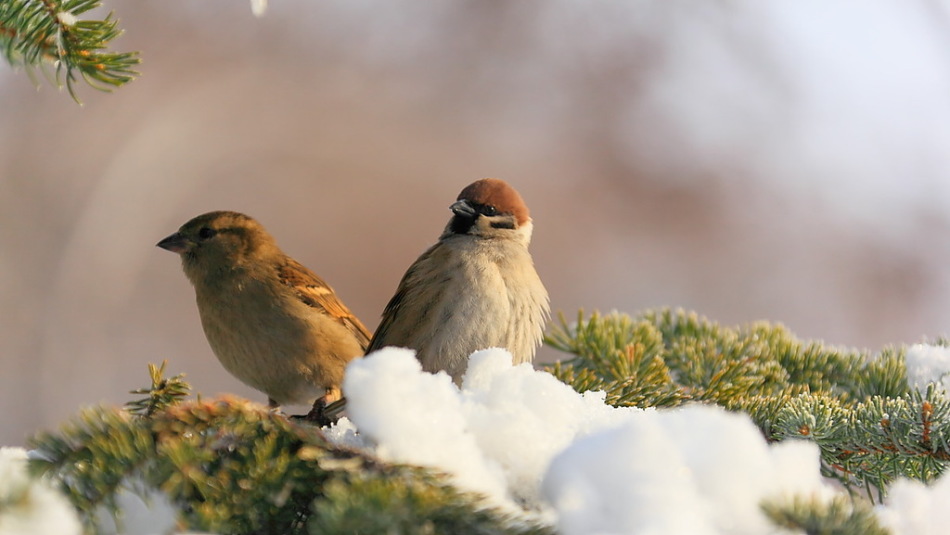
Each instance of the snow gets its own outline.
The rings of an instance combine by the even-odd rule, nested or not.
[[[646,412],[638,414],[618,428],[606,430],[579,440],[554,459],[544,479],[545,494],[558,511],[560,531],[566,534],[605,533],[630,533],[755,534],[768,533],[770,525],[761,513],[759,505],[763,500],[786,494],[832,496],[833,492],[825,486],[818,472],[818,452],[812,443],[790,442],[769,447],[747,417],[712,406],[695,405],[679,410]]]
[[[21,448],[3,447],[0,450],[0,535],[81,535],[81,525],[77,514],[67,499],[46,480],[30,477],[27,468],[28,453]]]
[[[125,481],[124,488],[120,488],[116,494],[116,510],[120,511],[121,521],[117,523],[115,515],[105,507],[101,507],[97,510],[96,519],[98,523],[98,535],[152,535],[173,533],[177,522],[178,510],[165,493],[155,489],[151,489],[141,480]]]
[[[512,366],[511,355],[501,348],[475,352],[460,389],[445,374],[423,373],[411,350],[386,348],[350,364],[344,385],[349,401],[349,418],[327,432],[331,440],[369,448],[386,460],[428,466],[449,473],[458,487],[486,494],[491,503],[509,511],[527,510],[539,520],[555,523],[563,533],[766,533],[769,525],[759,508],[760,501],[790,493],[828,497],[833,493],[820,478],[817,447],[807,441],[768,445],[748,417],[712,406],[697,405],[668,411],[610,407],[601,393],[579,394],[552,376],[526,364]]]
[[[371,450],[387,460],[428,466],[448,473],[459,487],[484,493],[492,504],[509,511],[521,511],[556,526],[563,534],[614,533],[658,534],[687,533],[698,535],[777,533],[760,511],[761,501],[786,496],[830,498],[838,491],[820,478],[818,448],[807,440],[768,444],[747,416],[707,405],[692,405],[677,409],[645,410],[607,406],[602,392],[579,394],[550,375],[526,364],[512,366],[510,353],[499,348],[474,353],[460,389],[445,374],[425,374],[409,349],[386,348],[350,364],[344,386],[349,400],[348,417],[326,432],[331,440]],[[886,505],[878,508],[880,520],[898,535],[938,535],[950,521],[950,478],[945,477],[930,487],[914,481],[897,481],[891,489]],[[943,378],[950,369],[950,348],[917,344],[907,351],[908,378],[920,386]]]
[[[65,26],[69,27],[75,25],[78,21],[77,17],[73,14],[66,11],[62,11],[56,14],[57,19]]]
[[[324,432],[335,443],[366,449],[387,461],[427,466],[446,473],[459,488],[481,493],[491,506],[554,526],[564,535],[629,533],[646,534],[688,533],[694,535],[779,533],[760,512],[763,500],[797,496],[828,500],[841,491],[820,478],[818,448],[808,440],[768,444],[746,415],[700,404],[661,410],[611,407],[601,392],[578,393],[546,372],[535,370],[530,364],[512,365],[511,353],[499,348],[474,352],[460,388],[445,374],[425,373],[410,349],[386,348],[350,363],[343,387],[348,395],[348,416]],[[66,499],[43,479],[30,478],[26,470],[27,452],[17,448],[0,448],[0,535],[43,533],[80,534],[79,520]],[[930,487],[906,479],[893,484],[886,503],[877,509],[879,520],[897,535],[937,535],[950,523],[950,478],[944,477]],[[106,521],[103,533],[147,534],[173,530],[175,508],[156,490],[143,500],[127,490],[118,497],[126,521],[122,530]],[[944,377],[950,368],[950,349],[917,344],[907,351],[908,377],[919,386]],[[126,483],[131,489],[145,485]]]
[[[905,354],[905,361],[907,373],[907,379],[910,386],[924,391],[929,383],[934,383],[945,392],[950,391],[950,376],[950,347],[937,346],[926,344],[916,344],[909,347]]]
[[[886,506],[878,508],[878,515],[884,525],[891,529],[894,535],[936,535],[946,533],[950,520],[950,510],[947,506],[950,501],[950,478],[944,476],[929,488],[919,481],[903,480],[895,482],[890,489]]]
[[[348,392],[349,385],[357,385],[358,394],[348,398],[348,409],[363,436],[377,444],[376,454],[383,459],[440,468],[452,473],[459,486],[492,495],[504,495],[505,487],[499,465],[490,462],[482,453],[476,441],[475,435],[465,424],[461,399],[450,377],[445,374],[434,375],[422,373],[421,367],[410,350],[388,349],[381,358],[362,359],[359,365],[348,368],[344,388]]]
[[[474,354],[460,390],[446,373],[432,374],[423,372],[412,350],[387,348],[349,364],[344,384],[348,399],[348,414],[364,441],[354,442],[353,428],[348,422],[329,430],[329,436],[350,445],[375,445],[374,452],[384,460],[409,463],[440,469],[453,475],[456,485],[492,496],[497,505],[515,510],[523,503],[536,507],[540,504],[539,481],[550,460],[578,437],[611,425],[618,425],[625,416],[640,410],[614,408],[605,404],[603,394],[579,395],[549,374],[535,371],[530,364],[512,366],[511,354],[504,350],[484,350]]]

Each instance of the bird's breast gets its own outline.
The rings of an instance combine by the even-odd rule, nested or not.
[[[547,294],[534,268],[526,248],[517,243],[501,244],[479,240],[445,254],[443,258],[435,258],[426,275],[418,284],[428,284],[436,288],[430,295],[421,292],[415,305],[422,313],[410,315],[423,318],[424,324],[416,329],[421,338],[406,346],[416,348],[424,368],[430,371],[445,370],[458,380],[466,368],[469,355],[475,351],[491,347],[505,347],[512,353],[515,363],[531,361],[540,340],[547,311]]]
[[[223,287],[212,295],[197,294],[199,312],[203,329],[215,355],[227,371],[246,384],[283,403],[304,403],[320,395],[320,389],[307,379],[313,367],[311,361],[315,352],[311,338],[312,330],[307,318],[294,313],[293,307],[288,307],[283,297],[265,285],[252,280],[242,280]]]

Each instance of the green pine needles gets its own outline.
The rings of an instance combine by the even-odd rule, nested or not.
[[[794,495],[762,504],[763,511],[776,525],[809,533],[885,533],[873,513],[872,503],[881,499],[894,479],[904,477],[926,482],[936,480],[950,461],[950,401],[933,384],[921,391],[909,387],[902,348],[887,348],[874,354],[799,341],[782,326],[758,323],[741,328],[724,327],[691,313],[663,309],[639,314],[579,315],[573,324],[562,318],[550,330],[546,343],[571,355],[570,359],[547,367],[551,373],[579,391],[602,390],[612,406],[673,408],[687,403],[709,403],[749,414],[768,441],[810,440],[819,447],[823,472],[853,492],[829,502]],[[190,389],[180,376],[164,378],[164,366],[150,366],[151,387],[135,391],[140,397],[122,408],[87,409],[56,432],[40,434],[30,443],[42,460],[32,461],[37,472],[53,474],[94,532],[98,510],[117,511],[116,496],[122,490],[160,489],[178,509],[180,528],[219,533],[551,533],[550,528],[528,524],[487,506],[480,497],[452,488],[442,476],[419,468],[386,464],[365,453],[327,443],[318,430],[239,399],[185,400]]]
[[[99,511],[112,512],[119,527],[123,521],[117,499],[120,493],[131,491],[147,497],[150,489],[160,489],[179,510],[181,529],[224,534],[392,533],[411,534],[452,533],[504,534],[551,533],[547,528],[531,526],[486,506],[480,497],[451,488],[440,475],[415,467],[384,464],[366,454],[328,443],[316,427],[300,424],[244,400],[225,397],[207,401],[184,401],[189,388],[180,376],[164,379],[163,366],[149,366],[153,387],[134,391],[145,396],[126,405],[126,409],[100,408],[85,410],[55,433],[42,433],[30,441],[37,459],[31,464],[36,473],[53,475],[82,516],[90,533],[100,532]]]
[[[861,501],[849,500],[844,497],[837,497],[829,502],[813,499],[793,498],[785,502],[769,501],[762,505],[763,511],[775,524],[793,533],[832,535],[886,535],[890,532],[881,526],[870,505]]]
[[[880,501],[889,484],[900,476],[931,483],[945,470],[950,459],[950,401],[931,384],[924,392],[910,389],[907,383],[903,349],[887,348],[876,354],[839,349],[798,340],[782,326],[758,323],[742,328],[726,328],[690,312],[666,309],[645,312],[636,317],[616,313],[603,316],[579,314],[575,323],[568,323],[563,316],[547,335],[546,344],[573,355],[571,359],[551,365],[547,370],[579,391],[605,390],[608,403],[616,406],[671,407],[689,402],[712,403],[749,414],[768,440],[804,439],[814,441],[820,448],[823,474],[836,479],[856,493]],[[854,526],[866,523],[867,507],[808,509],[797,503],[768,505],[769,516],[784,523],[802,520],[797,526],[810,533],[838,533],[843,531],[808,531],[817,518],[840,523],[844,509],[856,515]]]
[[[73,99],[79,102],[74,83],[81,77],[88,85],[100,90],[107,91],[131,81],[139,74],[132,68],[140,62],[137,52],[109,52],[105,51],[111,41],[121,34],[111,12],[103,20],[82,20],[80,16],[100,6],[99,0],[3,0],[0,4],[0,48],[10,65],[26,67],[31,74],[36,68],[48,73],[45,66],[52,65],[55,74],[54,81],[60,87],[65,86]]]
[[[130,391],[131,394],[141,394],[145,397],[128,402],[125,406],[126,410],[135,415],[149,417],[174,405],[189,395],[191,389],[189,384],[184,381],[184,373],[167,379],[163,376],[168,361],[164,361],[159,367],[150,363],[148,366],[150,378],[152,383],[150,387]]]

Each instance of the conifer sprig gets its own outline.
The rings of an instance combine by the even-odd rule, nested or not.
[[[793,497],[783,500],[768,501],[762,505],[763,512],[778,526],[784,528],[790,532],[812,534],[857,535],[888,535],[889,531],[882,527],[872,508],[865,502],[850,500],[845,497],[839,497],[827,502],[814,498]]]
[[[661,309],[632,317],[622,314],[580,316],[571,324],[562,317],[550,330],[545,343],[572,355],[571,359],[549,366],[549,371],[579,391],[600,390],[607,392],[607,402],[616,406],[661,407],[691,402],[715,403],[729,409],[748,413],[769,441],[804,439],[814,441],[821,451],[824,474],[879,498],[895,478],[906,477],[928,482],[942,474],[950,461],[950,400],[932,384],[923,392],[908,388],[903,348],[885,348],[877,354],[827,347],[820,343],[799,341],[782,326],[759,322],[743,328],[726,328],[697,315],[679,310]]]
[[[81,77],[89,85],[99,90],[108,91],[133,80],[139,74],[132,68],[140,62],[138,52],[111,52],[105,51],[110,42],[121,34],[111,12],[103,20],[81,20],[81,15],[100,6],[99,0],[4,0],[0,5],[0,48],[10,65],[43,70],[48,64],[53,66],[56,85],[66,87],[73,99],[80,103],[74,83]]]
[[[189,394],[191,386],[183,380],[184,374],[180,374],[170,378],[166,379],[164,373],[167,363],[166,359],[159,367],[149,362],[148,367],[151,383],[150,387],[130,391],[131,394],[144,394],[145,397],[130,401],[125,404],[125,409],[133,414],[145,417],[149,417],[176,404]]]
[[[182,529],[216,533],[305,535],[309,533],[409,533],[552,534],[551,528],[535,525],[488,506],[482,497],[453,488],[443,475],[421,468],[383,463],[371,455],[329,443],[315,427],[296,423],[259,405],[236,398],[188,401],[182,399],[188,388],[178,376],[165,380],[163,366],[149,365],[152,387],[135,391],[147,397],[125,404],[130,410],[102,407],[84,410],[57,431],[39,434],[31,440],[33,472],[54,477],[79,511],[90,533],[99,533],[101,512],[107,511],[119,518],[118,497],[124,491],[143,495],[160,490],[179,511],[178,524]]]
[[[885,533],[864,496],[879,501],[896,478],[905,477],[932,483],[950,464],[950,399],[933,383],[921,390],[909,387],[903,348],[888,348],[876,353],[841,349],[796,339],[783,326],[757,323],[741,328],[724,327],[690,312],[663,309],[639,314],[579,315],[573,324],[562,316],[547,336],[547,344],[569,353],[571,358],[548,368],[578,391],[603,390],[614,406],[673,407],[686,403],[713,403],[749,414],[769,441],[810,440],[819,447],[822,472],[856,492],[827,502],[811,497],[783,496],[762,505],[774,524],[810,533]],[[422,469],[383,463],[367,454],[332,445],[313,427],[297,424],[258,405],[233,398],[185,401],[189,388],[180,376],[164,378],[165,364],[149,366],[151,386],[133,392],[142,396],[121,409],[89,408],[57,431],[33,438],[34,470],[55,476],[94,532],[97,511],[113,509],[121,490],[161,491],[179,509],[182,528],[228,533],[443,532],[502,533],[550,533],[550,528],[528,524],[486,507],[478,497],[451,488],[440,475]]]

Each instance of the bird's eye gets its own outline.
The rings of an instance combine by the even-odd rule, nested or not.
[[[493,216],[497,214],[497,211],[495,207],[491,205],[484,205],[480,210],[483,215],[489,216]]]
[[[215,230],[208,227],[202,227],[198,232],[199,238],[203,240],[208,239],[212,237],[216,234]]]

